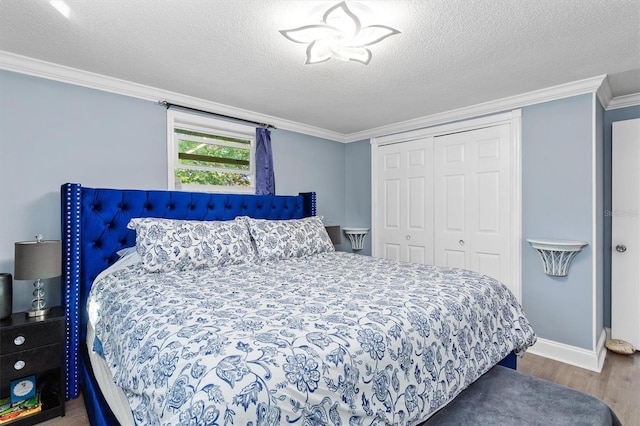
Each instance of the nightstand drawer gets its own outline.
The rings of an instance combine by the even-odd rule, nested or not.
[[[0,355],[4,355],[20,351],[28,350],[37,347],[57,343],[64,339],[64,321],[44,321],[31,323],[27,326],[3,327],[0,332]]]
[[[29,350],[14,353],[0,356],[0,376],[5,380],[10,380],[36,373],[40,371],[59,367],[63,365],[63,358],[64,350],[63,345],[58,343]]]
[[[10,394],[10,385],[12,380],[35,375],[37,387],[40,391],[43,404],[42,411],[32,414],[27,417],[10,421],[7,425],[24,426],[32,425],[59,416],[64,416],[65,410],[64,400],[65,396],[65,325],[65,311],[63,306],[54,306],[48,315],[41,317],[30,317],[24,312],[13,313],[10,317],[0,320],[0,398],[7,398]]]

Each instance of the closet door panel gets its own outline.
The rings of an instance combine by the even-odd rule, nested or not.
[[[459,175],[450,175],[444,177],[444,193],[442,194],[444,201],[440,208],[444,208],[443,215],[444,227],[449,234],[464,233],[466,220],[465,201],[466,196],[465,191],[466,187],[465,182],[465,175],[461,174]]]
[[[412,263],[419,263],[424,264],[428,263],[426,257],[426,251],[424,246],[415,246],[409,244],[407,247],[408,257],[408,261]]]
[[[425,204],[426,200],[424,198],[426,180],[424,176],[416,177],[409,178],[407,182],[408,192],[407,198],[408,210],[407,225],[410,230],[424,231],[426,227],[425,224]]]
[[[476,254],[477,258],[477,272],[486,275],[493,277],[501,275],[500,267],[501,269],[501,257],[499,254],[491,253],[485,253],[479,252]]]
[[[385,229],[392,230],[400,230],[400,221],[401,211],[400,213],[401,184],[400,179],[390,179],[384,182],[384,211],[383,220]]]
[[[432,177],[428,167],[432,162],[432,144],[423,139],[378,147],[378,194],[379,210],[382,214],[378,221],[379,243],[379,251],[385,258],[420,263],[433,263],[432,190]]]
[[[439,266],[445,266],[453,268],[466,268],[467,260],[467,255],[466,251],[462,250],[445,249],[443,252],[444,256],[443,261]]]
[[[500,201],[500,174],[496,172],[486,172],[477,175],[476,187],[476,193],[483,195],[478,199],[477,222],[478,231],[485,234],[498,234],[500,231],[500,225],[499,221],[500,217],[499,211]]]
[[[382,254],[384,258],[399,261],[401,257],[401,248],[399,244],[385,243],[384,242]]]
[[[510,275],[510,219],[509,196],[510,182],[509,125],[502,125],[442,136],[435,138],[434,146],[435,248],[435,261],[437,265],[467,268],[493,277],[504,282],[508,282]]]

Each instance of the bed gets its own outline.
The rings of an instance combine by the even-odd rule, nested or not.
[[[67,313],[67,398],[76,397],[81,386],[91,424],[137,423],[142,424],[420,424],[497,363],[514,364],[514,353],[520,353],[535,342],[535,335],[513,295],[501,283],[469,271],[403,263],[334,251],[315,209],[315,193],[292,196],[259,196],[84,188],[76,183],[62,186],[65,301]],[[174,235],[193,237],[203,226],[216,235],[230,235],[231,248],[212,264],[191,265],[182,254],[163,253],[156,237],[158,227],[175,231]]]

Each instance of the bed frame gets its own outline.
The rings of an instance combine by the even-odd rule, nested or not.
[[[66,318],[66,400],[76,398],[81,388],[91,426],[119,424],[101,393],[92,371],[85,342],[88,316],[85,306],[94,278],[118,259],[117,250],[135,245],[135,232],[126,228],[129,220],[134,217],[152,217],[195,220],[229,220],[239,216],[248,216],[261,219],[294,219],[316,215],[316,196],[314,192],[302,193],[297,196],[280,196],[194,193],[177,191],[102,189],[86,188],[74,183],[68,183],[61,186],[61,214],[62,224],[64,303]],[[516,356],[512,353],[499,364],[516,369]]]
[[[248,216],[260,219],[294,219],[316,215],[316,197],[314,192],[302,193],[297,196],[273,196],[261,195],[193,193],[177,191],[154,191],[86,188],[74,183],[68,183],[61,186],[61,216],[62,222],[64,305],[66,317],[66,400],[76,398],[81,388],[91,426],[118,424],[102,395],[93,375],[85,343],[88,315],[85,307],[88,295],[95,277],[118,259],[117,250],[135,245],[135,231],[127,229],[128,221],[134,217],[153,217],[194,220],[229,220],[239,216]]]

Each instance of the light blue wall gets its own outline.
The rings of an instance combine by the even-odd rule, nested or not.
[[[166,132],[166,110],[156,103],[0,70],[0,237],[0,272],[13,273],[14,242],[32,239],[37,232],[49,239],[60,239],[59,187],[66,182],[78,182],[85,186],[150,189],[167,189]],[[278,194],[295,194],[306,191],[317,191],[319,210],[330,222],[345,223],[345,197],[344,144],[275,129],[272,135],[277,190]],[[25,281],[15,281],[13,310],[17,312],[29,308],[32,286]],[[55,305],[60,299],[60,279],[54,279],[46,284],[48,304]]]
[[[592,351],[592,310],[593,296],[592,257],[593,247],[592,234],[593,214],[592,182],[593,100],[592,95],[582,95],[574,97],[525,107],[522,112],[523,239],[544,237],[584,241],[589,244],[573,260],[567,277],[552,277],[544,274],[539,257],[527,242],[523,240],[522,253],[522,296],[524,310],[539,337],[587,349]]]
[[[317,214],[323,216],[325,225],[334,224],[342,226],[345,222],[345,173],[344,166],[345,144],[302,134],[281,130],[273,130],[271,134],[277,194],[287,195],[315,191],[317,196]],[[337,250],[345,251],[347,247],[343,240],[341,245],[336,246]]]
[[[166,187],[166,111],[154,103],[0,70],[0,184],[3,203],[0,224],[0,271],[13,273],[14,241],[31,240],[37,232],[49,239],[60,239],[60,185],[66,182],[78,182],[84,185],[157,189]],[[32,288],[28,281],[15,281],[14,285],[13,310],[22,311],[30,306]],[[57,305],[60,299],[60,279],[52,279],[46,284],[47,300],[50,305]]]
[[[633,106],[624,108],[609,110],[604,112],[604,212],[604,304],[604,323],[606,327],[611,327],[611,249],[612,245],[611,236],[611,215],[606,213],[612,211],[612,192],[611,181],[612,171],[611,167],[612,151],[612,123],[618,121],[640,118],[640,106]]]
[[[354,227],[363,227],[371,229],[371,145],[369,140],[364,140],[347,144],[346,149],[345,161],[346,171],[346,220],[343,226]],[[371,255],[372,251],[371,244],[371,232],[365,238],[363,249],[356,252],[365,255]],[[351,247],[349,242],[346,242],[349,252]],[[343,240],[347,239],[343,234]]]

